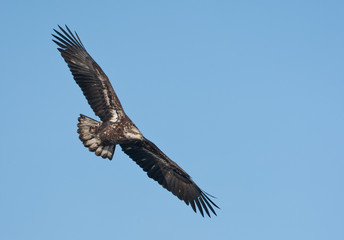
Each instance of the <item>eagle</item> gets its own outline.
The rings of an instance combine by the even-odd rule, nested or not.
[[[167,156],[153,143],[144,137],[140,131],[125,113],[119,100],[107,76],[100,67],[87,52],[77,33],[70,30],[67,25],[63,28],[58,25],[60,31],[53,29],[56,34],[52,34],[53,40],[58,46],[58,50],[67,64],[76,82],[79,86],[95,114],[102,120],[98,121],[81,114],[78,120],[78,128],[77,132],[84,146],[96,155],[106,159],[112,160],[115,150],[116,145],[120,145],[121,149],[146,172],[148,176],[156,181],[164,188],[171,192],[188,205],[190,204],[195,213],[197,208],[204,218],[204,212],[211,218],[210,210],[216,216],[215,208],[219,208],[209,197],[213,197],[200,189],[187,173],[179,166]]]

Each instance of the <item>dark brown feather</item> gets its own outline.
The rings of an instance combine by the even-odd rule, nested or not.
[[[58,48],[72,73],[77,84],[79,85],[88,101],[89,104],[95,113],[103,122],[111,119],[116,113],[118,118],[125,115],[120,102],[116,95],[108,78],[99,66],[88,53],[84,47],[77,34],[74,35],[66,25],[67,31],[59,26],[60,32],[54,29],[54,30],[57,35],[52,34],[56,40],[52,40],[60,47]]]
[[[187,205],[191,204],[192,209],[196,212],[196,205],[200,213],[204,216],[203,209],[210,218],[210,213],[208,209],[214,214],[217,215],[212,206],[212,205],[217,208],[219,207],[212,201],[209,198],[193,181],[189,175],[180,167],[163,153],[158,147],[148,140],[144,138],[143,141],[130,142],[125,144],[120,144],[124,152],[128,155],[146,172],[148,176],[156,181],[161,185],[180,199],[184,201]]]

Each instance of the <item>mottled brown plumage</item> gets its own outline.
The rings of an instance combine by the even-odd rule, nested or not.
[[[142,134],[125,113],[117,96],[108,78],[98,65],[87,52],[76,32],[75,36],[66,25],[66,30],[59,26],[60,31],[54,30],[56,34],[51,34],[56,38],[53,40],[59,47],[58,49],[66,62],[76,81],[94,112],[100,118],[102,122],[95,120],[80,114],[78,128],[79,138],[87,148],[98,156],[105,158],[112,159],[117,144],[121,146],[122,150],[131,158],[146,172],[149,177],[153,179],[188,205],[190,204],[194,212],[197,208],[204,217],[204,212],[210,217],[210,211],[216,215],[213,207],[219,208],[192,180],[190,176],[180,167],[170,159],[155,145],[143,136]]]

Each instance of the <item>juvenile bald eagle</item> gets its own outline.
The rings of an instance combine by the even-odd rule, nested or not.
[[[87,99],[89,104],[95,113],[101,120],[101,122],[95,120],[81,114],[78,120],[78,128],[79,138],[90,151],[103,158],[112,159],[117,143],[121,146],[122,150],[146,172],[149,177],[153,179],[188,205],[190,204],[195,213],[197,207],[202,216],[204,216],[203,209],[210,218],[210,211],[216,215],[213,206],[219,208],[193,181],[189,175],[180,167],[163,153],[157,146],[143,136],[139,130],[129,118],[124,111],[118,98],[108,78],[98,65],[87,52],[77,33],[73,34],[66,25],[66,30],[59,26],[60,31],[54,30],[57,35],[52,34],[55,39],[53,40],[59,47],[58,49],[68,66],[76,82],[79,86]]]

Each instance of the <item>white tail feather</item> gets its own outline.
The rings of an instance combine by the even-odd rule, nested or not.
[[[79,139],[83,142],[84,146],[88,148],[90,152],[95,152],[96,156],[101,156],[103,159],[107,158],[111,160],[113,156],[115,148],[115,145],[103,145],[103,144],[97,133],[98,128],[100,127],[102,123],[86,116],[81,114],[79,118],[78,119],[79,122],[77,126],[78,126]]]

